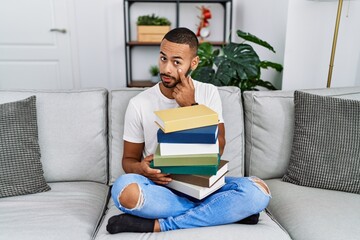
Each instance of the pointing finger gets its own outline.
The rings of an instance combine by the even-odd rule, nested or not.
[[[188,83],[187,79],[182,69],[180,68],[179,67],[178,72],[179,76],[182,84],[187,85]]]
[[[144,161],[151,162],[153,158],[153,154],[151,154],[149,155],[144,158]]]
[[[188,81],[190,86],[193,90],[195,88],[193,82],[192,78],[190,77],[189,76]]]

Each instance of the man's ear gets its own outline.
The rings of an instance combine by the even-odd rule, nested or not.
[[[191,70],[195,70],[197,67],[199,63],[199,56],[197,56],[193,58],[191,62]]]

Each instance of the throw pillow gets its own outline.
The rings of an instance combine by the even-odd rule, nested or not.
[[[38,141],[38,135],[36,109],[36,97],[34,96],[20,101],[0,104],[0,197],[5,197],[28,194],[42,192],[50,190],[50,188],[46,182],[43,173],[42,165],[40,161],[40,149]]]
[[[295,111],[295,123],[293,143],[290,161],[287,172],[283,177],[284,181],[304,186],[343,191],[360,194],[360,101],[324,96],[315,95],[298,91],[295,91],[294,95]]]

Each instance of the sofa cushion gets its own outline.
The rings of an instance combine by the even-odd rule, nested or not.
[[[38,91],[24,90],[10,91],[0,90],[0,103],[16,101],[36,94],[39,141],[41,153],[41,160],[43,167],[46,182],[86,180],[107,183],[107,90],[103,89],[90,89],[88,90],[80,90]]]
[[[310,240],[308,239],[320,240],[359,239],[360,233],[360,195],[352,193],[321,189],[301,186],[282,181],[281,179],[273,179],[266,181],[272,192],[272,198],[268,208],[275,218],[289,233],[292,238],[298,240]]]
[[[244,137],[243,110],[241,100],[240,90],[235,87],[219,87],[219,93],[222,100],[223,114],[225,125],[225,131],[226,145],[221,159],[230,160],[228,176],[243,176],[244,172],[243,166],[244,164]],[[144,89],[126,89],[123,89],[111,91],[109,95],[109,125],[110,163],[110,181],[111,185],[121,174],[124,174],[121,164],[123,149],[123,138],[124,117],[129,100]]]
[[[93,182],[63,182],[61,183],[50,183],[51,191],[36,194],[4,198],[0,199],[0,219],[1,239],[21,240],[56,239],[61,240],[68,239],[91,240],[99,223],[105,207],[109,188],[107,185]]]
[[[51,190],[44,179],[42,165],[40,161],[40,150],[38,140],[38,133],[36,111],[36,97],[33,96],[26,99],[14,102],[0,104],[0,192],[0,197],[5,197],[28,194],[42,192]]]
[[[229,161],[229,172],[226,176],[244,176],[244,157],[245,153],[244,146],[245,146],[244,141],[245,138],[244,133],[244,117],[243,108],[240,89],[236,87],[219,87],[218,89],[222,102],[223,114],[225,129],[225,135],[226,143],[223,154],[221,158]]]
[[[293,97],[294,91],[250,91],[244,93],[245,123],[246,148],[245,159],[246,159],[245,166],[246,175],[255,175],[264,179],[277,178],[281,178],[286,172],[289,163],[292,145],[294,126],[294,108]],[[340,98],[360,100],[360,87],[349,87],[343,88],[304,90],[306,92],[315,94],[332,96]]]
[[[109,181],[111,185],[120,175],[124,174],[122,167],[123,143],[124,122],[124,118],[127,107],[130,99],[140,93],[144,89],[129,88],[114,90],[109,93],[109,176],[110,174]]]
[[[359,172],[360,166],[360,101],[322,96],[295,91],[294,95],[295,111],[295,122],[294,137],[289,167],[282,180],[300,185],[305,186],[344,191],[355,193],[360,193],[360,176]]]
[[[126,239],[144,239],[145,234],[147,239],[151,240],[160,239],[182,240],[185,239],[208,240],[231,239],[242,239],[261,240],[265,239],[270,240],[289,240],[291,239],[286,231],[273,219],[271,215],[264,211],[260,213],[259,223],[255,225],[235,224],[230,224],[218,226],[176,230],[157,233],[120,233],[111,235],[106,231],[106,227],[108,220],[111,216],[117,215],[122,213],[114,205],[113,201],[110,200],[106,214],[100,226],[95,239],[97,240]]]

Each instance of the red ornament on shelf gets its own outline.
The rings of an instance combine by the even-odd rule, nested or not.
[[[201,38],[199,39],[202,40],[210,35],[210,28],[209,26],[210,24],[208,20],[211,19],[212,15],[210,9],[203,6],[199,7],[197,7],[201,12],[201,16],[199,16],[197,17],[201,20],[200,21],[199,25],[197,25],[197,31],[196,36]]]

